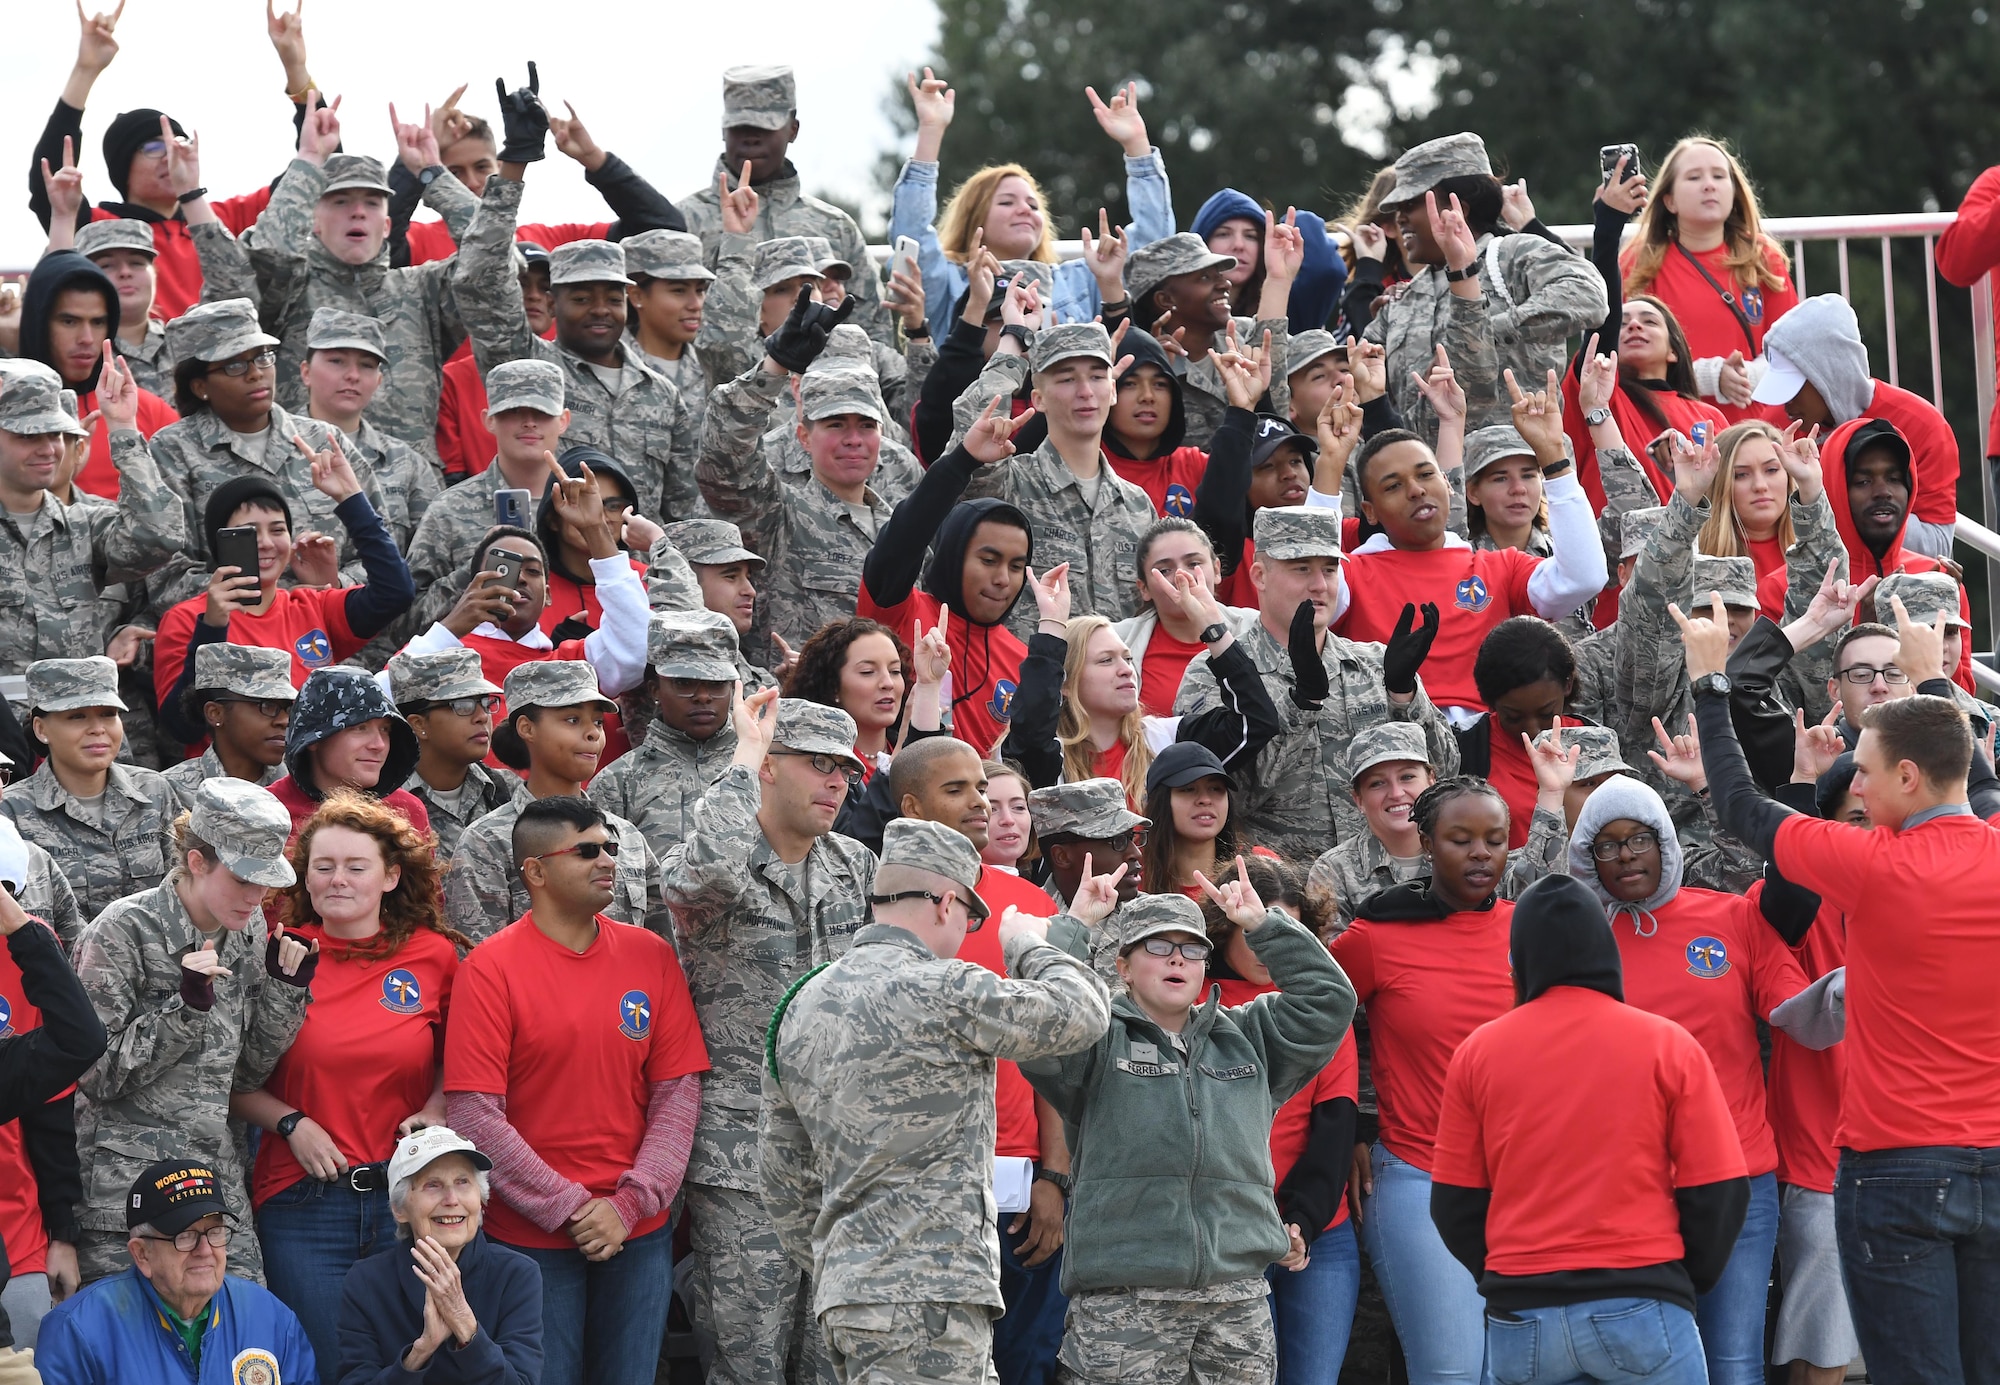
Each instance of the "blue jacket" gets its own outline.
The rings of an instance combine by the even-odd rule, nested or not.
[[[1327,327],[1341,296],[1347,275],[1346,265],[1327,230],[1325,220],[1316,213],[1299,208],[1295,222],[1303,240],[1304,260],[1287,302],[1291,333]],[[1224,188],[1212,195],[1198,211],[1191,230],[1204,239],[1224,221],[1239,216],[1261,223],[1266,209],[1238,189]],[[1254,316],[1254,303],[1245,308],[1245,315]]]
[[[528,1256],[488,1240],[481,1232],[463,1249],[457,1261],[466,1300],[481,1326],[476,1336],[461,1349],[448,1344],[435,1353],[421,1372],[412,1373],[401,1366],[402,1357],[421,1334],[426,1291],[413,1269],[413,1251],[404,1243],[353,1264],[345,1280],[339,1323],[341,1385],[385,1385],[422,1380],[428,1385],[539,1385],[543,1362],[542,1286],[539,1267]]]
[[[41,1324],[34,1363],[46,1385],[168,1385],[175,1381],[198,1385],[232,1385],[260,1377],[241,1368],[259,1360],[276,1370],[267,1377],[280,1385],[318,1385],[320,1378],[307,1337],[294,1313],[267,1290],[247,1280],[225,1274],[222,1289],[210,1303],[198,1369],[165,1314],[165,1308],[148,1280],[133,1268],[91,1284],[52,1309]]]

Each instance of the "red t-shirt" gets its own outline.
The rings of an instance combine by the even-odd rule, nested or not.
[[[2000,879],[2000,834],[1974,816],[1935,819],[1908,831],[1866,830],[1794,815],[1778,828],[1774,858],[1784,876],[1818,892],[1827,906],[1846,913],[1847,1002],[1846,1067],[1837,1140],[1842,1148],[1864,1151],[1937,1145],[2000,1148],[2000,1009],[1992,999],[1993,978],[2000,975],[2000,911],[1995,908],[1993,882]]]
[[[149,222],[157,254],[154,265],[156,278],[154,313],[164,321],[180,316],[200,301],[204,282],[191,230],[178,214],[172,219]],[[271,199],[271,186],[265,186],[247,194],[209,202],[212,210],[232,234],[239,236],[255,223]],[[102,206],[94,206],[89,216],[92,221],[116,219],[118,215]]]
[[[1698,1039],[1712,1062],[1731,1110],[1749,1174],[1757,1176],[1775,1169],[1778,1155],[1765,1109],[1764,1077],[1756,1024],[1774,1008],[1806,987],[1807,979],[1779,936],[1758,914],[1761,881],[1742,897],[1685,886],[1653,916],[1658,926],[1650,936],[1637,936],[1630,915],[1621,915],[1612,925],[1622,960],[1627,1003],[1675,1021]]]
[[[1250,567],[1255,557],[1254,540],[1245,538],[1241,558],[1235,570],[1221,580],[1214,589],[1215,597],[1222,605],[1254,610],[1259,607],[1258,595],[1250,576]],[[1347,546],[1344,529],[1343,547]]]
[[[0,1238],[4,1239],[8,1270],[15,1276],[46,1272],[47,1237],[39,1202],[39,1187],[28,1158],[18,1119],[0,1125]],[[0,939],[0,1039],[25,1034],[41,1026],[41,1013],[26,997],[21,974],[4,939]]]
[[[1358,1053],[1351,1028],[1342,1037],[1332,1057],[1311,1082],[1278,1109],[1269,1135],[1275,1187],[1281,1186],[1307,1148],[1312,1111],[1317,1106],[1343,1097],[1358,1102]],[[1243,1006],[1260,995],[1277,990],[1275,985],[1230,978],[1215,978],[1224,1006]],[[1347,1199],[1342,1197],[1334,1215],[1323,1230],[1338,1226],[1349,1218]]]
[[[1332,942],[1331,951],[1355,987],[1358,1001],[1367,1006],[1381,1141],[1397,1158],[1429,1172],[1447,1066],[1460,1043],[1479,1026],[1507,1012],[1514,1003],[1509,947],[1513,903],[1502,900],[1486,911],[1457,913],[1443,920],[1406,923],[1359,920]]]
[[[1958,443],[1949,424],[1930,401],[1882,380],[1875,380],[1870,404],[1860,417],[1890,421],[1911,447],[1915,485],[1910,514],[1932,524],[1950,524],[1955,521],[1960,465]]]
[[[1108,446],[1102,449],[1105,460],[1117,475],[1145,491],[1159,516],[1192,517],[1195,492],[1204,476],[1208,460],[1208,453],[1199,447],[1181,446],[1163,457],[1140,461],[1117,455]]]
[[[390,957],[343,960],[340,945],[315,924],[292,929],[302,940],[319,939],[322,955],[312,982],[312,1001],[302,1027],[265,1084],[267,1091],[302,1111],[323,1127],[351,1166],[386,1162],[396,1145],[398,1124],[430,1101],[439,1072],[452,985],[459,963],[454,945],[440,933],[420,928]],[[254,1206],[308,1176],[283,1138],[262,1138],[250,1179]]]
[[[950,673],[952,734],[990,759],[1009,728],[1022,662],[1027,652],[1025,644],[1005,625],[983,626],[954,614],[946,637],[951,653]],[[911,630],[919,623],[925,631],[936,628],[942,604],[935,597],[915,586],[903,601],[887,606],[877,603],[862,580],[857,601],[857,615],[875,620],[896,631],[907,642],[914,643]]]
[[[2000,265],[2000,167],[1990,167],[1975,178],[1961,202],[1954,221],[1937,240],[1935,250],[1937,271],[1949,282],[1969,289]],[[1986,449],[1987,456],[2000,456],[2000,400],[1997,401],[1989,422]],[[1996,322],[1996,348],[2000,350],[2000,322]]]
[[[1174,715],[1174,704],[1188,663],[1207,649],[1200,641],[1183,642],[1172,636],[1162,624],[1156,624],[1146,644],[1140,671],[1140,700],[1142,712],[1148,715],[1170,717]]]
[[[73,479],[74,488],[108,499],[118,499],[120,476],[112,461],[107,423],[101,419],[93,426],[89,451],[84,462]],[[138,391],[136,427],[143,437],[149,440],[164,427],[180,419],[172,404],[142,387]],[[79,417],[87,416],[97,406],[96,391],[78,397]]]
[[[1745,1165],[1720,1085],[1703,1049],[1679,1026],[1590,989],[1559,985],[1474,1032],[1460,1047],[1447,1074],[1432,1175],[1437,1183],[1492,1191],[1486,1218],[1487,1268],[1500,1275],[1521,1276],[1589,1269],[1627,1269],[1679,1260],[1685,1255],[1674,1191],[1745,1176]]]
[[[1488,717],[1490,756],[1487,777],[1507,804],[1510,816],[1509,850],[1517,850],[1526,844],[1539,789],[1532,765],[1518,737],[1504,732]],[[1558,725],[1567,727],[1584,725],[1578,718],[1563,716],[1558,718]]]
[[[311,798],[288,773],[269,786],[269,791],[285,805],[292,819],[292,830],[288,848],[306,822],[321,805],[320,801]],[[405,789],[398,788],[378,799],[384,806],[399,813],[420,832],[430,831],[428,812],[423,802]]]
[[[1517,549],[1478,550],[1467,547],[1447,547],[1425,551],[1381,550],[1349,555],[1341,567],[1349,604],[1334,628],[1349,640],[1387,643],[1406,603],[1436,602],[1440,613],[1440,629],[1420,671],[1424,687],[1434,705],[1484,709],[1471,674],[1479,647],[1493,627],[1512,616],[1537,614],[1527,592],[1529,576],[1544,560]]]
[[[544,936],[529,913],[475,948],[459,970],[445,1048],[446,1091],[503,1095],[508,1122],[551,1169],[601,1198],[616,1192],[619,1178],[633,1168],[644,1137],[652,1085],[709,1068],[709,1060],[684,977],[671,945],[648,930],[597,916],[598,936],[578,954]],[[544,1231],[497,1196],[486,1209],[485,1228],[495,1239],[517,1246],[562,1249],[575,1245],[565,1233]],[[629,1229],[633,1238],[649,1233],[666,1222],[665,1210]]]
[[[1783,283],[1776,289],[1741,285],[1727,262],[1726,244],[1704,251],[1685,253],[1670,246],[1653,283],[1644,291],[1668,303],[1696,359],[1725,358],[1740,350],[1746,361],[1760,354],[1769,328],[1800,301],[1780,247],[1766,242],[1765,264]],[[1730,422],[1760,418],[1782,428],[1788,421],[1780,408],[1752,404],[1744,407],[1719,405]],[[1750,326],[1749,335],[1716,289],[1689,258],[1690,254],[1719,285],[1733,294]],[[1621,257],[1621,265],[1628,275],[1637,251],[1629,248]]]
[[[1780,1182],[1831,1194],[1838,1161],[1838,1146],[1835,1137],[1840,1115],[1840,1094],[1849,1046],[1844,1042],[1816,1051],[1802,1046],[1781,1031],[1773,1030],[1767,1093],[1770,1121],[1776,1142]],[[1838,910],[1823,908],[1799,944],[1790,949],[1810,980],[1816,980],[1845,963],[1845,922]]]
[[[999,937],[999,918],[1009,905],[1019,908],[1024,914],[1048,918],[1060,912],[1050,895],[1023,878],[983,864],[977,891],[991,911],[991,916],[979,930],[967,933],[956,956],[1002,976],[1006,974]],[[1015,1062],[1002,1059],[997,1064],[996,1093],[997,1126],[995,1155],[1041,1160],[1041,1144],[1033,1091]]]
[[[580,616],[594,630],[602,627],[603,614],[595,583],[580,583],[551,565],[547,575],[547,602],[538,623],[544,633],[551,634],[560,623],[574,616]],[[631,567],[643,580],[647,564],[637,559],[629,559]]]
[[[231,613],[227,643],[287,650],[292,654],[290,675],[294,688],[301,688],[313,670],[345,660],[363,649],[368,641],[357,636],[346,619],[346,597],[354,588],[316,589],[279,587],[269,610],[260,615],[241,611]],[[206,607],[206,594],[176,604],[162,616],[154,644],[154,676],[156,696],[164,702],[181,676],[189,656],[189,643]]]
[[[1788,582],[1788,570],[1785,546],[1776,537],[1766,540],[1749,540],[1747,545],[1757,574],[1757,593],[1760,613],[1778,624],[1784,624],[1784,605]]]

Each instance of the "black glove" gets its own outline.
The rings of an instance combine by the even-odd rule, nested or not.
[[[769,357],[792,374],[802,374],[823,351],[832,330],[852,314],[857,300],[850,294],[837,310],[812,301],[810,286],[802,286],[793,308],[779,328],[763,340]]]
[[[497,157],[499,162],[521,164],[543,160],[546,156],[545,147],[549,126],[547,111],[539,99],[539,80],[536,64],[532,61],[528,62],[529,85],[510,94],[505,90],[503,79],[495,78],[505,142]]]
[[[264,963],[267,974],[272,980],[301,989],[309,987],[320,957],[320,951],[316,944],[309,944],[308,952],[295,973],[287,974],[280,964],[280,947],[284,935],[275,933],[268,938]]]
[[[193,970],[183,966],[180,971],[179,994],[188,1008],[202,1012],[212,1009],[215,999],[213,980],[211,975]]]
[[[1305,711],[1317,711],[1330,693],[1330,683],[1316,635],[1314,603],[1304,600],[1296,610],[1289,628],[1288,649],[1294,676],[1291,698],[1296,706]]]
[[[1405,695],[1415,693],[1417,672],[1427,656],[1439,630],[1439,610],[1435,603],[1423,603],[1423,625],[1415,626],[1418,607],[1407,602],[1385,647],[1383,659],[1383,679],[1385,688],[1390,694]]]

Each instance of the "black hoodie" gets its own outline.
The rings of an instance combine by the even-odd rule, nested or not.
[[[1153,365],[1165,375],[1172,400],[1169,420],[1165,431],[1155,444],[1148,457],[1134,457],[1129,460],[1142,461],[1165,458],[1184,443],[1186,432],[1186,413],[1181,379],[1174,373],[1165,351],[1149,333],[1135,328],[1128,331],[1116,349],[1117,356],[1133,358],[1127,373],[1146,365]],[[1114,440],[1108,426],[1104,438],[1105,449],[1114,450]]]
[[[92,261],[71,249],[47,253],[30,273],[23,295],[20,331],[20,351],[23,356],[50,366],[62,375],[62,366],[54,357],[49,338],[50,321],[58,295],[66,289],[88,289],[102,293],[108,306],[107,334],[115,340],[120,324],[120,307],[116,289],[109,277]],[[101,368],[101,356],[81,383],[65,379],[64,384],[82,396],[95,390]]]

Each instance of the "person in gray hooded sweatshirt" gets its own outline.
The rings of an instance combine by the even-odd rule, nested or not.
[[[1933,558],[1951,557],[1960,463],[1957,439],[1940,411],[1921,396],[1872,377],[1854,309],[1838,294],[1826,294],[1805,299],[1770,328],[1764,340],[1768,368],[1753,392],[1754,403],[1781,406],[1791,418],[1828,430],[1858,418],[1887,419],[1910,444],[1917,484],[1904,538],[1906,547]]]

